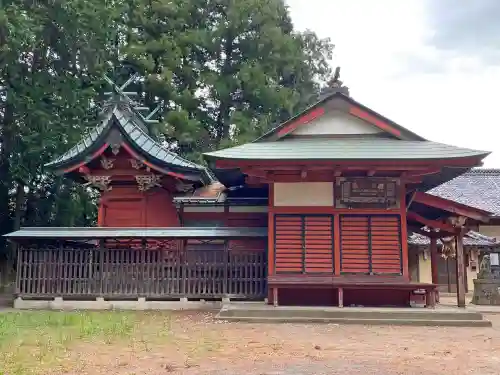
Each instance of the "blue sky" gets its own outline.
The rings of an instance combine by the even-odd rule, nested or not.
[[[336,46],[332,64],[341,66],[341,79],[349,88],[353,98],[424,137],[434,141],[494,152],[485,160],[485,166],[500,168],[500,24],[500,0],[287,0],[294,23],[298,29],[311,29],[321,37],[330,37]]]

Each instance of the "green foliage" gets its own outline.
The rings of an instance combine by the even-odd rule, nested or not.
[[[146,79],[146,90],[167,103],[164,109],[164,125],[159,129],[171,141],[175,140],[178,145],[178,152],[192,156],[201,152],[252,139],[268,130],[275,123],[284,120],[310,102],[317,92],[320,84],[330,78],[332,72],[329,64],[333,47],[330,41],[320,39],[310,31],[299,33],[295,32],[287,10],[282,0],[151,0],[141,0],[129,20],[129,42],[125,47],[127,58],[139,69]]]
[[[96,124],[97,115],[94,104],[106,89],[101,76],[113,66],[115,76],[125,82],[131,70],[141,74],[135,88],[142,92],[146,105],[152,106],[159,101],[164,103],[158,125],[152,125],[150,131],[153,136],[166,141],[177,152],[200,163],[202,152],[251,140],[305,106],[317,93],[320,84],[331,77],[330,61],[333,46],[330,41],[320,39],[311,31],[296,33],[283,0],[87,0],[21,1],[4,0],[0,9],[0,229],[5,233],[20,225],[55,226],[92,225],[96,219],[95,195],[85,188],[64,178],[52,176],[42,165],[66,151],[80,139],[83,133]]]

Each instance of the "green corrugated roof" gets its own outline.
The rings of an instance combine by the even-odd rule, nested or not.
[[[228,227],[181,227],[159,228],[123,228],[101,227],[84,228],[84,227],[27,227],[3,236],[13,239],[25,239],[29,238],[52,239],[84,239],[107,238],[207,238],[250,238],[267,237],[267,228],[250,228]]]
[[[410,141],[365,136],[365,137],[329,139],[327,138],[289,139],[272,142],[260,142],[250,143],[205,154],[208,158],[225,159],[256,160],[389,160],[413,160],[446,159],[479,156],[486,156],[490,152],[469,149],[428,141]]]
[[[210,182],[216,179],[208,168],[185,159],[161,145],[148,135],[146,131],[146,126],[144,122],[134,111],[126,101],[109,102],[103,109],[101,123],[72,148],[62,155],[46,165],[48,167],[56,168],[72,162],[76,162],[89,156],[104,140],[112,126],[115,124],[120,128],[121,133],[125,135],[135,148],[150,160],[155,159],[168,166],[172,166],[194,171],[201,172],[204,176],[203,181]]]

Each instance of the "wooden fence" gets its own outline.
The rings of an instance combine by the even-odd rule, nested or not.
[[[134,249],[100,248],[20,248],[18,255],[17,282],[17,295],[21,297],[52,297],[56,296],[82,298],[130,298],[145,297],[152,300],[171,299],[183,297],[195,299],[215,299],[225,297],[244,299],[261,299],[265,297],[267,287],[266,283],[267,261],[265,251],[197,250]]]

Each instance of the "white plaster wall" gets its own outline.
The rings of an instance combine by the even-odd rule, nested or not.
[[[334,202],[334,193],[333,182],[305,182],[301,183],[274,183],[274,206],[333,206]]]
[[[484,225],[480,225],[478,229],[479,233],[480,233],[487,236],[494,237],[498,240],[500,240],[500,226],[494,226]]]
[[[364,121],[346,113],[336,110],[334,110],[315,120],[303,125],[300,125],[296,130],[291,133],[294,135],[345,135],[368,134],[374,134],[381,133],[381,130],[374,126]]]

